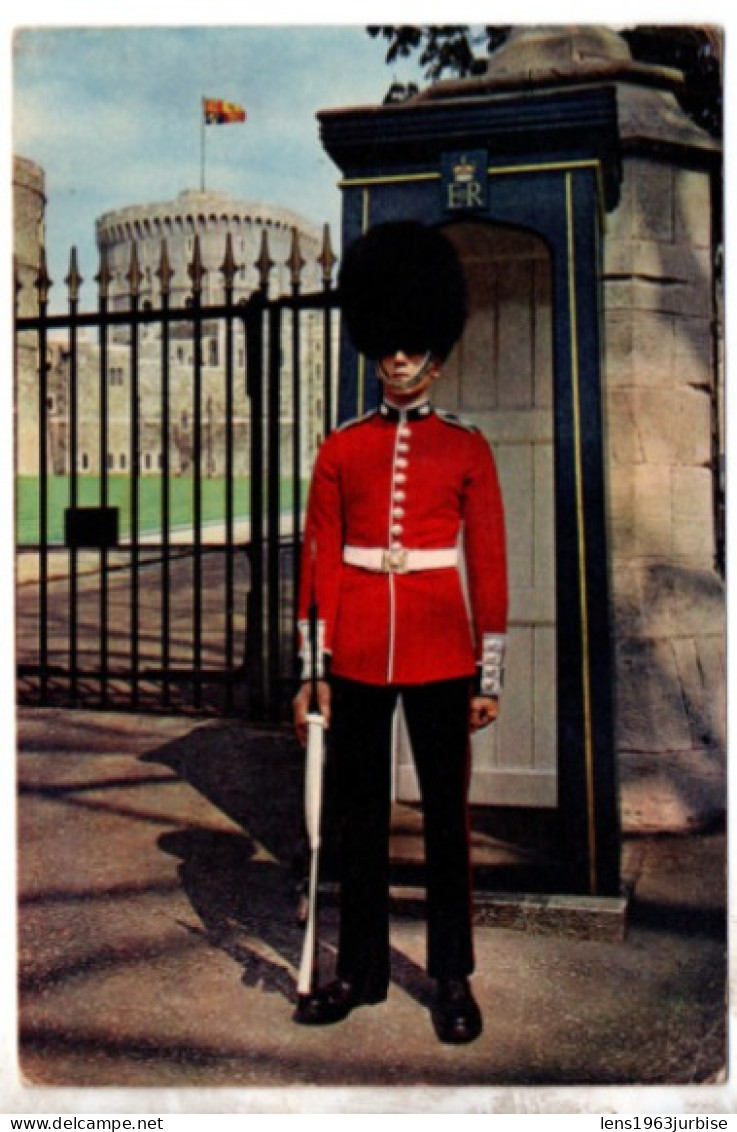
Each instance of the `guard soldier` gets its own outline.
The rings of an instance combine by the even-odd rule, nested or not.
[[[345,327],[357,350],[376,362],[384,393],[379,409],[334,430],[322,444],[314,469],[306,521],[299,622],[304,683],[293,704],[297,734],[304,743],[310,672],[306,612],[315,586],[319,618],[319,696],[335,761],[341,868],[340,923],[336,978],[314,992],[295,1018],[303,1024],[340,1022],[356,1007],[385,1000],[390,976],[388,887],[393,717],[400,697],[419,781],[423,808],[427,899],[427,969],[438,982],[432,1015],[438,1039],[452,1044],[473,1041],[482,1031],[482,1018],[467,979],[473,969],[467,803],[471,733],[497,718],[506,638],[507,588],[503,504],[492,454],[481,432],[433,408],[428,394],[466,322],[464,275],[452,245],[439,230],[410,220],[376,225],[347,249],[339,278],[339,292]]]

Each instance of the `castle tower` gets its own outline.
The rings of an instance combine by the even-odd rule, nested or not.
[[[235,300],[246,298],[260,285],[256,263],[260,254],[262,234],[268,235],[270,257],[275,265],[270,277],[273,293],[288,294],[291,286],[287,266],[293,231],[297,231],[306,265],[303,283],[306,289],[317,285],[315,262],[320,248],[318,231],[301,216],[279,206],[238,200],[221,192],[185,190],[174,201],[134,205],[106,213],[96,221],[97,247],[106,251],[113,278],[111,289],[111,307],[120,309],[127,305],[129,289],[127,280],[132,244],[136,244],[143,279],[141,303],[157,302],[158,284],[156,274],[160,261],[162,242],[166,241],[170,264],[174,273],[171,284],[171,306],[183,305],[192,288],[188,270],[192,258],[195,236],[199,237],[200,250],[205,271],[203,302],[213,304],[223,300],[223,281],[220,273],[228,234],[232,238],[234,258],[238,266],[234,290]]]
[[[34,316],[38,308],[38,296],[34,285],[38,271],[40,251],[45,241],[45,214],[46,204],[45,175],[42,168],[27,158],[16,156],[13,160],[13,246],[15,262],[17,294],[17,311],[20,316]],[[17,380],[14,403],[16,467],[34,474],[38,471],[38,363],[36,339],[31,335],[19,335],[17,345]],[[22,416],[18,413],[20,405],[24,406]]]
[[[141,277],[138,302],[141,309],[160,306],[159,270],[164,242],[172,274],[169,303],[171,308],[184,307],[191,301],[192,281],[189,272],[197,237],[204,275],[201,297],[206,306],[225,302],[222,269],[229,235],[235,261],[234,302],[244,302],[260,285],[258,262],[264,235],[268,237],[270,296],[289,294],[292,288],[288,261],[295,230],[304,262],[302,290],[318,290],[321,285],[318,259],[322,234],[302,216],[279,206],[238,200],[222,192],[186,190],[173,201],[132,205],[103,214],[95,223],[98,248],[105,253],[110,274],[109,310],[126,311],[131,303],[129,273],[134,245]],[[171,466],[179,475],[191,473],[193,417],[191,395],[194,342],[191,323],[184,321],[170,324],[170,375]],[[222,476],[224,464],[225,404],[224,368],[225,330],[223,319],[203,323],[202,347],[204,423],[206,446],[204,475]],[[124,326],[111,329],[108,356],[109,448],[107,454],[108,471],[126,474],[129,463],[130,425],[130,330]],[[142,325],[139,334],[139,391],[141,415],[141,473],[157,474],[162,466],[160,349],[159,330]],[[99,472],[99,426],[100,400],[97,344],[83,341],[79,349],[85,394],[79,407],[79,473]],[[312,314],[302,340],[304,385],[301,420],[304,475],[308,474],[318,441],[312,422],[320,417],[322,339],[319,319]],[[245,368],[245,338],[242,324],[236,322],[234,336],[235,399],[234,403],[235,473],[245,476],[248,466],[250,405],[242,376]],[[282,401],[285,459],[292,419],[290,369],[286,364]],[[284,359],[292,357],[285,344]]]

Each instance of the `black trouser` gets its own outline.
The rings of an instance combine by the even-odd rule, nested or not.
[[[467,806],[469,767],[468,711],[471,681],[465,679],[409,686],[373,686],[334,677],[330,739],[335,765],[341,837],[341,912],[337,974],[350,980],[368,997],[384,994],[389,981],[388,883],[391,787],[392,722],[400,693],[419,781],[423,807],[427,901],[427,970],[435,978],[462,978],[473,970]]]

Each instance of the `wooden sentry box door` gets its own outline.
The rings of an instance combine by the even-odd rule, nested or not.
[[[505,503],[510,591],[510,620],[506,674],[500,721],[473,738],[473,769],[469,797],[474,804],[551,807],[557,804],[557,712],[554,511],[554,441],[550,254],[543,241],[522,230],[475,222],[446,227],[463,260],[469,294],[469,320],[462,340],[455,349],[432,393],[436,405],[479,427],[490,442],[497,464]],[[420,797],[401,711],[399,715],[395,788],[397,800],[412,801]]]

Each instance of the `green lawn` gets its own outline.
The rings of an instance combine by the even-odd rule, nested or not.
[[[19,545],[34,544],[39,541],[39,477],[21,475],[16,478],[16,537]],[[161,530],[162,483],[158,475],[139,478],[139,535]],[[48,521],[47,542],[64,543],[64,512],[69,505],[70,481],[68,476],[50,476],[48,480]],[[194,482],[191,476],[170,477],[169,489],[170,528],[189,527],[192,522],[194,497]],[[203,523],[225,520],[226,509],[225,478],[202,478],[201,497]],[[119,531],[122,538],[130,532],[130,480],[128,476],[111,474],[108,478],[108,505],[120,508]],[[97,506],[100,502],[100,477],[93,475],[79,475],[77,479],[78,506]],[[249,477],[237,477],[234,482],[234,514],[237,519],[247,517],[249,512]],[[291,480],[283,480],[281,486],[281,508],[291,507],[292,493]]]

